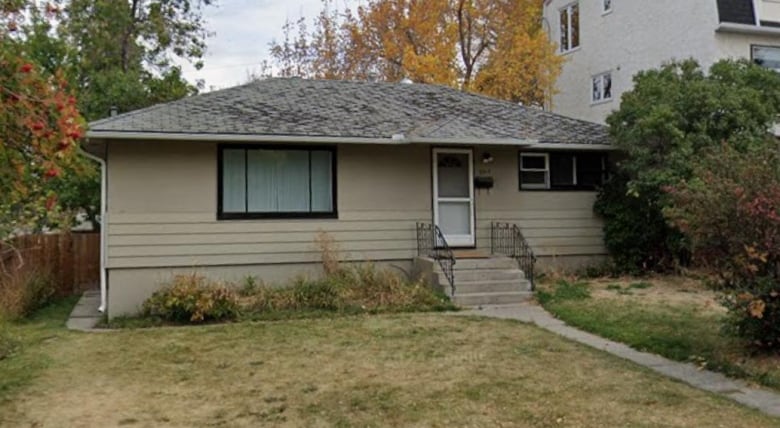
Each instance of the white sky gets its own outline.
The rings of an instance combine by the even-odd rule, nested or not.
[[[273,40],[281,41],[283,37],[282,27],[286,19],[294,21],[302,16],[306,18],[309,28],[311,20],[320,12],[322,5],[321,0],[218,0],[218,6],[206,8],[204,12],[207,29],[215,35],[207,40],[207,50],[204,60],[205,65],[199,72],[187,63],[182,65],[184,76],[193,84],[199,79],[205,80],[205,91],[233,86],[245,82],[249,72],[259,70],[259,65],[263,59],[269,59],[269,43]]]

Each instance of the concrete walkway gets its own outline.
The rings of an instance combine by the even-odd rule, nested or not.
[[[67,328],[72,330],[87,331],[94,331],[96,326],[101,320],[103,316],[98,309],[100,305],[100,290],[89,290],[84,293],[72,311],[66,324]]]
[[[678,380],[700,389],[721,395],[747,406],[757,409],[772,416],[780,417],[780,394],[751,387],[745,382],[728,378],[721,374],[699,368],[692,364],[672,361],[654,354],[637,351],[624,344],[614,342],[568,326],[563,322],[555,318],[541,307],[530,303],[517,304],[519,305],[490,306],[458,312],[456,315],[481,316],[504,319],[511,319],[534,324],[542,328],[572,340],[637,363],[665,376]]]

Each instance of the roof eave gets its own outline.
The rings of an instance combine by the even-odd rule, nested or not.
[[[258,143],[287,143],[332,144],[370,144],[385,145],[430,144],[466,145],[479,146],[485,145],[498,146],[529,147],[537,149],[610,150],[615,149],[608,144],[574,143],[541,143],[536,139],[510,138],[479,138],[475,137],[455,138],[406,137],[402,133],[389,138],[369,137],[345,137],[323,136],[286,135],[228,134],[179,133],[142,132],[95,130],[87,131],[86,137],[91,140],[143,140],[168,141]]]

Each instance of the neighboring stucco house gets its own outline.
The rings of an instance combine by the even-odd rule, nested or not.
[[[722,58],[750,58],[760,64],[780,71],[780,0],[546,0],[544,6],[544,22],[552,40],[557,43],[560,54],[566,58],[557,86],[558,92],[552,99],[552,112],[602,124],[610,113],[618,108],[621,95],[632,88],[632,78],[639,71],[658,67],[671,60],[696,59],[705,69]]]
[[[112,316],[135,311],[138,305],[174,273],[197,271],[216,278],[235,281],[250,273],[268,281],[284,281],[302,273],[317,274],[319,255],[313,241],[318,231],[326,231],[337,241],[345,260],[393,264],[410,270],[414,258],[432,251],[431,234],[440,229],[449,249],[466,248],[489,255],[496,247],[497,221],[518,225],[543,265],[580,265],[605,257],[601,221],[593,214],[594,190],[607,175],[607,136],[603,126],[439,86],[419,84],[281,79],[264,80],[111,117],[91,123],[85,150],[104,161],[104,230],[105,254],[104,307]],[[456,266],[479,268],[478,262],[457,261]]]

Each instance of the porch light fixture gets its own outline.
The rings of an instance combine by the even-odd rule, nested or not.
[[[483,153],[482,158],[483,165],[484,164],[489,164],[493,163],[494,159],[492,155],[491,154],[486,152],[487,153]]]

